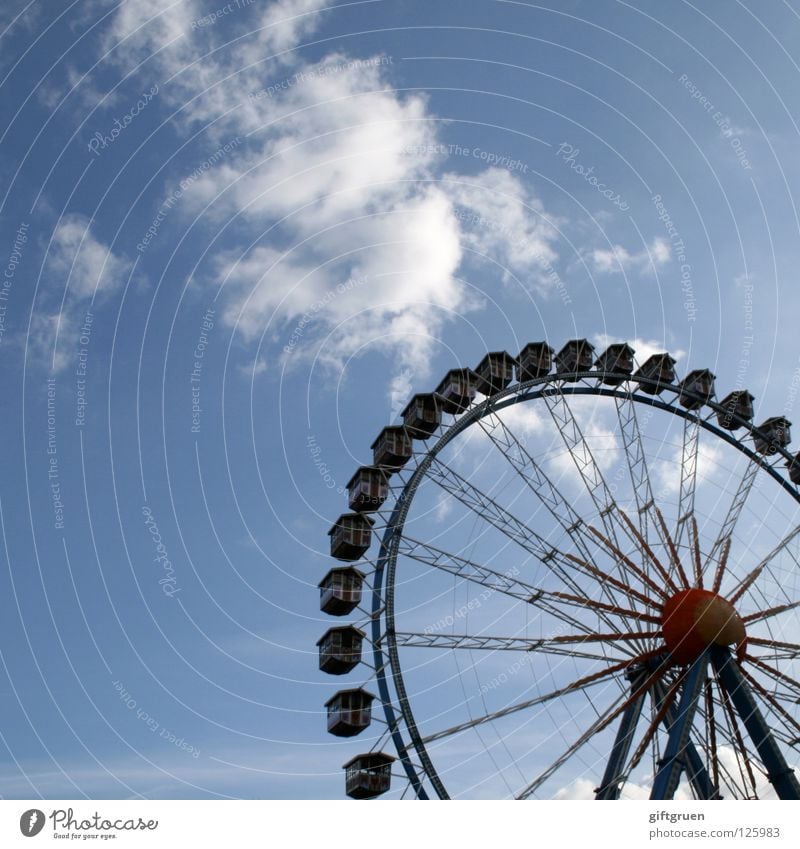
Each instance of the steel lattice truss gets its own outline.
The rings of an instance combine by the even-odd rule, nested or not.
[[[794,460],[774,434],[687,386],[638,373],[577,371],[572,374],[546,374],[506,388],[496,388],[477,404],[468,399],[425,440],[415,435],[413,458],[384,473],[388,489],[373,507],[356,510],[369,515],[381,547],[375,559],[362,559],[370,591],[359,608],[372,646],[372,675],[384,708],[387,729],[373,741],[373,753],[390,737],[399,756],[393,775],[406,778],[412,796],[451,796],[437,764],[454,770],[448,745],[471,745],[490,781],[493,768],[506,782],[507,793],[521,799],[552,795],[555,788],[590,775],[596,799],[618,799],[644,775],[650,798],[671,798],[679,791],[696,798],[758,798],[770,784],[779,798],[800,798],[800,787],[792,769],[800,742],[800,632],[791,633],[800,599],[794,574],[800,525],[790,522],[764,556],[748,566],[738,534],[759,480],[768,480],[787,510],[793,510],[800,497],[781,466]],[[701,450],[709,441],[742,458],[714,503],[715,521],[698,511]],[[454,546],[446,528],[432,535],[432,525],[411,516],[413,502],[437,492],[475,527],[473,543]],[[645,429],[654,414],[683,425],[675,453],[676,483],[668,517],[653,481],[665,468],[664,455]],[[608,477],[608,455],[584,402],[603,403],[612,414],[621,470]],[[482,682],[479,695],[440,706],[425,701],[425,691],[463,683],[462,669]],[[530,404],[551,441],[534,444],[507,413]],[[491,459],[477,471],[450,448],[476,432]],[[502,631],[510,613],[488,624],[478,620],[501,603],[539,629]],[[451,598],[450,612],[423,627],[413,620],[413,610]],[[459,670],[452,677],[420,686],[429,664]],[[411,593],[417,604],[397,606],[399,591]],[[535,732],[548,742],[532,747],[522,739]],[[568,460],[575,475],[569,476],[552,458]],[[416,586],[435,586],[429,600]],[[468,795],[470,783],[462,781],[455,792]],[[752,436],[762,450],[754,450],[744,439]]]

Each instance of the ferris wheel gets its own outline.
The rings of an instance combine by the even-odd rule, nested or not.
[[[800,457],[789,452],[791,422],[783,414],[754,425],[754,397],[741,386],[717,401],[713,373],[694,369],[678,382],[673,356],[656,352],[638,364],[630,344],[613,343],[598,356],[589,340],[575,338],[556,351],[545,342],[530,343],[514,358],[504,351],[487,353],[474,369],[451,369],[433,392],[413,395],[397,421],[382,429],[372,445],[373,463],[359,467],[347,485],[349,506],[329,531],[333,566],[320,583],[320,610],[348,622],[329,628],[318,642],[320,669],[329,674],[358,676],[359,682],[334,693],[326,704],[328,731],[338,737],[370,736],[373,744],[344,763],[346,792],[350,797],[483,798],[800,798],[794,767],[800,758]]]

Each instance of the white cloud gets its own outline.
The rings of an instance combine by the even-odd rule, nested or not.
[[[686,355],[686,350],[669,348],[657,340],[646,340],[641,338],[627,339],[619,339],[607,334],[597,334],[591,337],[593,343],[599,354],[612,344],[626,341],[635,351],[635,361],[640,365],[646,361],[649,357],[655,354],[668,352],[679,363]]]
[[[668,242],[661,237],[655,237],[651,243],[638,253],[631,253],[623,246],[616,244],[609,249],[595,249],[589,252],[586,259],[593,271],[598,274],[623,273],[659,268],[669,262],[671,258],[671,250]]]
[[[204,204],[224,189],[228,189],[219,203],[230,211],[239,211],[246,220],[262,223],[265,218],[291,216],[285,225],[306,235],[353,216],[368,214],[417,193],[414,187],[401,182],[425,177],[430,158],[411,156],[407,151],[431,141],[425,102],[419,95],[402,98],[386,88],[379,66],[363,66],[329,76],[312,76],[262,107],[272,122],[250,140],[249,151],[241,150],[221,168],[208,172],[195,185],[195,205]],[[250,131],[249,116],[244,116],[245,125],[237,127],[237,131]],[[230,121],[239,121],[239,115],[230,115]]]
[[[213,143],[239,135],[246,141],[190,185],[181,204],[218,222],[237,218],[237,230],[248,233],[240,248],[210,255],[215,284],[225,280],[223,320],[251,341],[267,331],[277,344],[311,311],[291,353],[308,353],[336,366],[366,346],[394,354],[399,366],[425,376],[433,345],[446,323],[480,304],[458,273],[472,250],[482,254],[545,293],[557,282],[559,221],[550,216],[528,184],[507,170],[492,166],[468,177],[450,172],[437,183],[436,123],[424,96],[394,92],[384,56],[354,58],[340,52],[329,53],[317,64],[277,62],[269,56],[276,51],[290,51],[328,19],[323,0],[278,0],[262,12],[255,7],[238,12],[235,24],[195,26],[207,9],[191,2],[162,7],[156,0],[122,4],[111,28],[110,43],[126,39],[115,54],[121,62],[155,53],[147,64],[172,78],[159,97],[166,105],[181,106],[171,124],[181,134],[201,127]],[[638,256],[618,246],[612,253],[596,251],[592,261],[599,270],[668,262],[669,245],[657,238]],[[329,298],[344,281],[359,278],[365,283]],[[221,43],[233,26],[243,35],[228,47]],[[257,234],[270,232],[260,244]]]
[[[289,252],[261,245],[239,255],[228,253],[216,258],[215,277],[224,280],[228,296],[224,319],[252,339],[271,323],[274,330],[292,330],[290,324],[307,317],[292,354],[312,350],[308,343],[324,329],[332,332],[321,355],[323,362],[336,363],[368,343],[400,354],[400,363],[424,374],[433,338],[447,319],[474,306],[474,300],[455,276],[462,258],[459,224],[443,186],[418,182],[429,175],[430,156],[409,153],[426,147],[433,137],[424,100],[416,96],[402,98],[386,88],[380,66],[367,63],[330,75],[313,74],[288,90],[278,103],[284,117],[273,127],[251,138],[249,149],[198,180],[187,195],[195,208],[222,193],[215,207],[216,215],[237,215],[245,222],[262,228],[265,221],[278,221],[269,241],[293,244]],[[337,288],[348,279],[362,281],[339,294]]]
[[[657,491],[659,495],[675,495],[680,491],[682,454],[682,446],[677,446],[670,457],[656,462],[653,470],[656,476]],[[721,471],[721,461],[724,455],[721,449],[712,443],[702,442],[698,445],[697,466],[697,486],[701,487],[702,483]]]
[[[524,274],[531,271],[539,272],[538,280],[541,289],[545,287],[547,275],[558,258],[553,244],[559,236],[554,222],[547,214],[538,198],[520,180],[503,168],[491,167],[477,175],[468,177],[452,173],[446,174],[444,178],[448,183],[448,193],[454,200],[462,226],[463,242],[473,250],[489,256],[515,274]]]
[[[103,39],[103,51],[113,50],[111,60],[124,64],[137,64],[160,51],[159,62],[163,66],[169,65],[171,70],[177,70],[190,54],[189,36],[192,32],[191,23],[202,15],[193,0],[178,0],[167,5],[161,0],[136,0],[136,2],[124,2],[120,4]]]
[[[265,52],[276,53],[294,49],[304,38],[314,32],[321,25],[320,16],[316,13],[329,7],[327,0],[277,0],[266,9],[259,23],[263,29],[258,36],[259,46],[250,50],[260,50],[262,58]]]
[[[315,235],[312,248],[286,254],[269,247],[258,247],[241,258],[226,254],[218,259],[217,270],[227,289],[227,304],[222,317],[230,325],[236,325],[246,338],[256,338],[270,323],[288,339],[291,356],[310,350],[309,341],[319,338],[321,326],[330,334],[320,355],[322,360],[334,364],[369,343],[383,350],[398,350],[401,364],[423,375],[427,372],[429,352],[437,330],[455,312],[472,307],[466,292],[454,276],[460,260],[458,231],[447,200],[437,188],[426,188],[410,199],[394,198],[395,206],[386,212]]]
[[[69,360],[66,347],[63,343],[65,337],[74,338],[75,330],[71,322],[66,321],[63,313],[49,311],[44,309],[35,311],[31,318],[30,330],[27,339],[27,358],[49,372],[57,373],[63,370],[68,364]],[[56,345],[57,338],[61,344]]]
[[[549,420],[549,415],[545,413],[546,421],[536,404],[526,403],[518,403],[510,406],[502,412],[501,417],[511,431],[522,440],[533,435],[542,433],[545,429]]]
[[[75,349],[88,303],[101,298],[124,283],[132,268],[132,263],[124,256],[116,254],[93,234],[89,219],[77,214],[63,216],[54,233],[47,258],[47,272],[52,284],[41,290],[27,338],[27,349],[31,358],[49,371],[59,372],[67,365]]]
[[[410,369],[406,368],[394,376],[390,382],[388,390],[388,398],[390,405],[390,422],[393,424],[399,422],[402,411],[414,393],[414,377],[413,373]]]
[[[115,254],[92,234],[89,219],[77,214],[71,214],[64,217],[56,228],[48,257],[52,270],[66,277],[71,295],[83,298],[113,289],[123,282],[132,264],[123,256]]]
[[[327,4],[317,0],[281,0],[268,7],[254,28],[252,14],[247,25],[250,36],[210,55],[207,47],[223,37],[211,26],[191,27],[201,13],[195,3],[161,9],[156,0],[139,4],[123,4],[112,27],[112,39],[128,38],[115,54],[122,62],[161,50],[151,61],[165,74],[194,63],[163,88],[162,102],[182,107],[172,124],[181,133],[214,123],[206,132],[214,142],[236,133],[247,140],[192,184],[181,200],[194,213],[211,204],[208,214],[218,221],[235,217],[255,235],[270,225],[269,242],[222,253],[211,259],[216,282],[225,280],[224,320],[249,340],[269,329],[278,343],[311,311],[291,353],[317,353],[323,362],[340,365],[344,358],[368,345],[396,355],[398,366],[425,375],[433,344],[445,323],[479,304],[458,275],[466,246],[487,254],[515,272],[541,270],[556,259],[554,231],[541,204],[516,176],[494,167],[465,181],[456,175],[434,184],[436,127],[424,96],[397,94],[391,87],[384,56],[354,60],[344,53],[330,53],[317,64],[278,65],[285,77],[276,80],[276,65],[263,62],[273,51],[290,50],[322,24]],[[458,218],[456,203],[463,210],[480,210],[498,226],[467,229]],[[335,297],[329,297],[344,281],[357,278],[366,282]],[[309,343],[327,338],[322,352]]]

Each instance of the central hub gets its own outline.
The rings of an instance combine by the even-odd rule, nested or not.
[[[679,591],[664,604],[662,615],[662,632],[668,650],[676,663],[683,665],[693,662],[707,648],[713,645],[742,647],[746,637],[745,626],[732,604],[717,594],[708,590],[693,588]]]

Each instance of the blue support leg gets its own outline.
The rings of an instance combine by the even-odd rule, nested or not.
[[[623,714],[607,766],[600,785],[595,792],[597,800],[615,800],[619,798],[621,787],[620,783],[621,775],[627,761],[636,727],[641,714],[646,693],[644,690],[626,709]],[[635,693],[643,685],[649,674],[647,669],[643,668],[631,677],[631,694]]]
[[[718,800],[722,798],[711,780],[706,766],[692,741],[688,739],[684,755],[684,766],[688,779],[694,790],[695,795],[699,799]],[[662,707],[666,693],[663,685],[659,681],[653,688],[656,712]],[[664,724],[668,730],[674,725],[678,714],[678,709],[673,702],[668,709],[664,718]]]
[[[709,658],[706,650],[691,666],[686,675],[677,714],[670,730],[668,742],[656,775],[650,797],[652,799],[671,799],[678,785],[684,762],[684,756],[687,746],[700,691],[704,683]]]
[[[759,709],[754,697],[735,660],[728,649],[720,647],[714,647],[710,656],[719,680],[737,711],[767,771],[768,776],[780,799],[795,800],[800,799],[800,783],[785,759]]]

